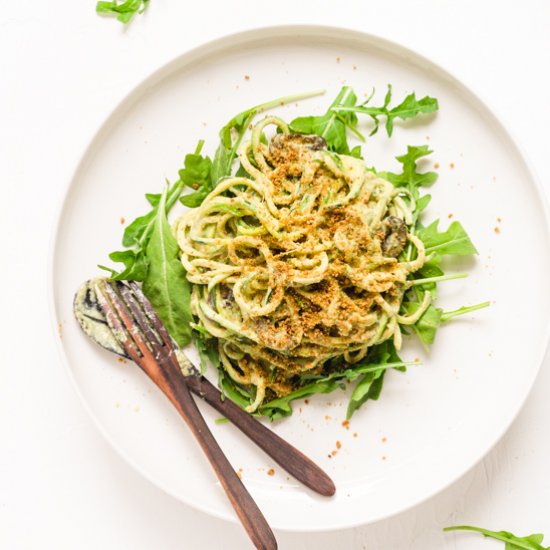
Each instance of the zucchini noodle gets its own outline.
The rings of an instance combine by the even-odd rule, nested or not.
[[[349,364],[362,360],[370,347],[392,338],[398,350],[402,344],[400,326],[415,323],[430,305],[431,295],[427,291],[419,308],[411,313],[399,314],[409,274],[421,268],[425,261],[424,245],[406,228],[413,218],[414,202],[407,193],[369,171],[360,159],[329,152],[322,137],[290,133],[285,122],[275,117],[266,117],[253,127],[250,141],[241,143],[237,155],[247,176],[223,179],[198,208],[186,211],[175,223],[176,237],[181,250],[181,260],[192,286],[192,311],[200,326],[217,340],[223,369],[236,383],[255,390],[255,401],[246,409],[253,412],[266,400],[285,395],[295,389],[302,375],[320,373],[328,360],[340,356]],[[273,124],[278,132],[268,142],[263,131]],[[402,254],[405,245],[413,254]]]

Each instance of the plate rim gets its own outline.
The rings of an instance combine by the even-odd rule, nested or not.
[[[488,104],[483,95],[471,85],[466,83],[430,57],[403,44],[376,34],[342,26],[313,24],[281,24],[254,26],[205,41],[180,51],[144,77],[131,84],[97,125],[73,164],[71,174],[60,193],[54,213],[54,222],[50,235],[47,265],[47,286],[50,326],[56,345],[58,356],[77,396],[96,428],[119,457],[150,483],[179,502],[214,517],[238,524],[238,518],[231,512],[218,511],[205,505],[194,503],[191,498],[184,499],[136,463],[134,459],[121,449],[116,440],[110,436],[84,396],[71,369],[58,328],[61,318],[56,306],[55,279],[55,263],[62,216],[79,173],[84,166],[89,154],[98,143],[118,112],[130,106],[149,84],[156,83],[179,67],[185,67],[225,45],[238,46],[257,40],[287,36],[297,38],[313,39],[325,36],[338,39],[345,36],[373,45],[400,58],[411,57],[426,64],[426,68],[435,70],[485,111],[517,152],[523,164],[540,204],[547,232],[550,235],[550,209],[548,199],[537,173],[521,142],[513,132],[505,117]],[[540,340],[536,363],[522,398],[518,400],[508,422],[492,438],[480,456],[469,465],[449,477],[448,481],[420,498],[413,499],[393,511],[365,520],[342,521],[313,528],[309,525],[288,526],[274,524],[273,528],[286,532],[327,532],[377,523],[407,511],[440,494],[463,477],[474,468],[489,454],[508,431],[524,407],[538,377],[550,344],[550,315],[548,315],[544,335]]]

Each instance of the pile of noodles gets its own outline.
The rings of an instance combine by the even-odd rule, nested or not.
[[[255,400],[247,410],[254,411],[264,400],[282,396],[294,390],[302,375],[319,373],[328,360],[340,356],[349,364],[360,361],[371,347],[393,337],[397,350],[401,345],[401,326],[416,322],[429,305],[430,295],[428,291],[420,308],[411,315],[400,315],[399,311],[409,274],[421,268],[425,260],[424,246],[418,238],[408,232],[414,205],[406,193],[367,169],[362,160],[326,151],[323,138],[289,133],[287,125],[277,117],[267,117],[253,128],[250,141],[239,146],[238,157],[248,177],[231,177],[220,182],[199,207],[188,211],[175,223],[176,235],[182,253],[181,260],[192,285],[192,310],[200,326],[217,339],[223,369],[238,384],[255,390]],[[263,129],[271,123],[279,129],[268,143]],[[402,260],[405,245],[417,249],[412,260]]]

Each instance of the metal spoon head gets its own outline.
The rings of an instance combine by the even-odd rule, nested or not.
[[[108,325],[105,317],[98,302],[94,287],[106,279],[99,277],[86,281],[80,286],[75,295],[73,303],[73,313],[81,328],[87,336],[101,347],[122,357],[129,359],[129,357],[117,341]]]

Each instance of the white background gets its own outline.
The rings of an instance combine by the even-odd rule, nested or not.
[[[152,0],[148,12],[125,29],[117,21],[101,19],[94,12],[94,1],[57,0],[53,2],[0,0],[0,210],[2,249],[1,289],[4,306],[0,395],[0,549],[126,549],[243,549],[250,545],[240,526],[208,517],[173,500],[130,469],[100,436],[77,398],[58,357],[48,309],[47,260],[56,211],[79,157],[97,128],[125,94],[158,67],[191,47],[222,35],[259,26],[290,23],[330,24],[373,33],[407,46],[439,63],[476,91],[507,124],[525,150],[547,191],[550,187],[549,143],[550,113],[550,5],[547,1],[499,2],[401,1],[397,2],[282,0],[275,2],[235,0],[231,2]],[[466,523],[521,533],[550,532],[550,422],[550,403],[546,390],[550,385],[550,362],[547,358],[525,408],[497,447],[476,467],[448,489],[414,509],[374,525],[326,534],[276,533],[281,549],[456,550],[502,548],[501,544],[471,534],[442,534],[443,525]]]

